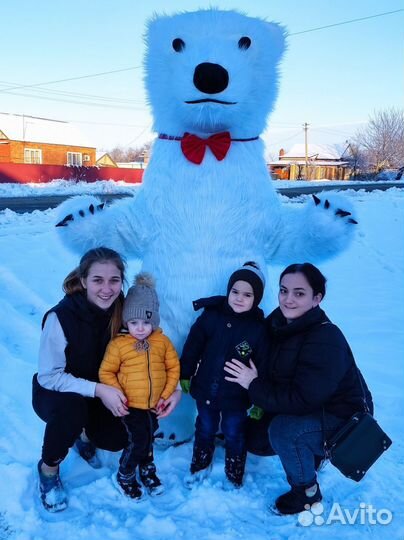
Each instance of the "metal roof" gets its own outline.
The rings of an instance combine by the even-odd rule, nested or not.
[[[95,148],[95,145],[91,145],[87,139],[74,124],[63,121],[49,119],[23,115],[4,113],[0,113],[0,130],[9,140],[53,144],[57,144]]]

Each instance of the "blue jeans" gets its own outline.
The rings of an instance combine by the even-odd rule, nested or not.
[[[221,429],[225,439],[226,454],[232,456],[240,456],[244,455],[246,450],[245,433],[247,414],[245,410],[229,411],[222,411],[213,409],[202,402],[197,402],[198,415],[196,419],[195,428],[195,447],[204,448],[213,452],[215,436],[218,430],[221,418]]]
[[[302,416],[290,415],[278,415],[271,422],[269,428],[269,438],[272,446],[281,461],[287,476],[288,483],[292,486],[312,486],[316,481],[316,474],[314,456],[324,457],[322,413]],[[326,439],[333,435],[346,421],[325,412],[324,419],[324,435]]]

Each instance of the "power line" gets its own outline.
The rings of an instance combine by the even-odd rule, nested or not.
[[[124,103],[142,103],[142,100],[126,98],[120,98],[81,93],[68,91],[37,88],[33,88],[32,90],[40,93],[61,95],[71,97],[75,97],[87,99],[93,99]],[[22,95],[12,91],[11,87],[17,84],[5,81],[0,81],[0,84],[7,85],[7,87],[2,89],[5,93],[9,93],[15,95]]]
[[[125,68],[117,70],[114,70],[92,74],[85,75],[56,80],[45,82],[33,84],[16,86],[11,88],[8,88],[7,91],[27,88],[31,88],[46,85],[69,81],[95,77],[112,74],[122,72],[139,69],[142,67],[140,66],[132,66],[134,67]],[[0,93],[4,91],[4,89],[0,89]]]
[[[90,107],[98,107],[107,108],[128,110],[145,111],[147,108],[140,106],[132,106],[132,107],[121,105],[115,105],[108,103],[96,103],[85,101],[71,100],[60,98],[55,97],[26,94],[22,93],[14,94],[10,92],[11,94],[16,95],[23,97],[29,97],[35,99],[39,99],[43,100],[50,101],[64,102],[77,105],[84,105]]]
[[[287,34],[290,36],[303,34],[329,28],[343,25],[361,21],[379,17],[396,13],[400,12],[404,12],[404,9],[398,9],[398,10],[387,12],[382,13],[370,16],[348,20],[323,26],[292,33]]]
[[[57,84],[57,83],[96,77],[112,74],[129,71],[140,69],[143,66],[133,66],[131,67],[92,74],[72,77],[39,83],[20,85],[5,89],[0,89],[0,92],[10,92],[8,91],[28,88],[32,88],[45,85],[53,84]],[[297,32],[289,33],[288,36],[293,36],[316,31],[324,29],[343,25],[388,15],[404,11],[404,9],[399,9],[393,11],[385,12],[369,16],[349,20],[313,28]]]
[[[123,145],[124,147],[128,146],[137,140],[144,134],[148,131],[146,130],[150,130],[152,126],[152,123],[151,123],[144,127],[144,128],[136,137],[124,145]]]
[[[150,126],[151,125],[146,126],[142,125],[135,124],[137,125],[131,124],[116,123],[110,122],[96,122],[80,120],[72,120],[66,121],[67,120],[64,121],[76,124],[85,124],[96,125],[115,126],[122,127],[143,128],[149,128]]]
[[[288,138],[269,143],[268,146],[278,146],[298,136],[301,136],[301,130],[300,130],[289,137]]]
[[[344,131],[346,132],[336,130],[321,128],[317,128],[313,127],[312,130],[333,135],[340,135],[346,137],[350,137],[352,136],[352,132],[350,132]]]

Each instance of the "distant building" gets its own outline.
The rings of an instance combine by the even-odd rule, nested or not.
[[[344,180],[348,178],[350,173],[349,162],[343,159],[343,155],[338,151],[336,147],[329,145],[320,145],[308,144],[308,154],[307,173],[306,166],[305,144],[295,144],[287,153],[282,148],[279,153],[279,160],[268,163],[272,175],[275,179],[284,180],[319,180],[323,179],[336,180]]]
[[[118,165],[113,159],[107,152],[97,151],[96,154],[96,166],[103,167],[118,167]]]
[[[117,162],[117,166],[121,168],[141,169],[144,169],[146,166],[145,162],[141,161],[134,161],[132,162]]]
[[[17,115],[5,113],[0,113],[0,163],[35,164],[79,166],[94,166],[96,159],[96,149],[89,144],[78,129],[72,124],[67,122],[23,115]]]

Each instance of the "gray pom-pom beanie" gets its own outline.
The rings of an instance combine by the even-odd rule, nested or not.
[[[140,319],[151,323],[154,331],[158,327],[160,322],[159,309],[159,302],[155,287],[155,281],[150,274],[144,272],[136,275],[133,286],[129,288],[128,292],[124,301],[123,311],[122,316],[123,322],[126,326],[129,320]]]

